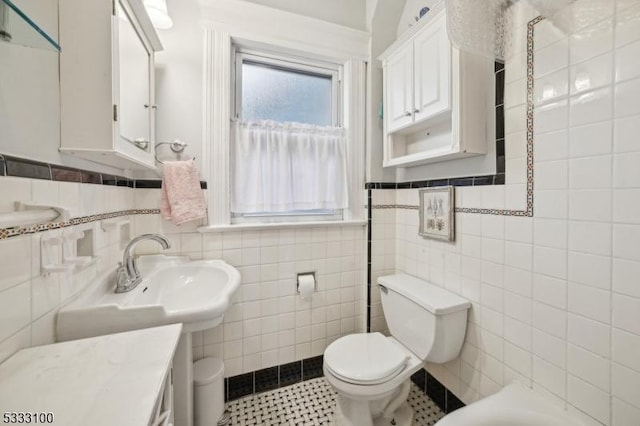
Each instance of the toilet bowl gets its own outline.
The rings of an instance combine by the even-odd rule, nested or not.
[[[382,305],[391,336],[387,337],[379,333],[361,333],[345,336],[331,343],[325,351],[323,368],[326,379],[339,395],[335,418],[336,424],[344,426],[380,426],[385,425],[408,426],[412,423],[413,413],[407,402],[410,386],[410,376],[423,367],[425,361],[444,363],[458,356],[464,339],[469,302],[458,296],[430,283],[405,274],[379,277]]]
[[[530,388],[515,381],[495,394],[453,412],[449,414],[436,423],[436,426],[466,426],[470,425],[477,426],[584,426],[583,422],[575,418],[569,413],[556,407],[543,396],[535,392]]]
[[[338,393],[336,424],[341,425],[376,426],[390,424],[393,420],[397,426],[411,425],[412,413],[406,402],[409,391],[409,377],[423,366],[423,362],[394,339],[386,337],[379,333],[361,333],[347,336],[337,340],[325,350],[323,369],[325,378]]]

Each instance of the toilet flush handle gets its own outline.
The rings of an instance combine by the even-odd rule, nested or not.
[[[388,290],[387,287],[381,284],[378,284],[378,287],[379,285],[381,291],[385,294],[388,294]]]

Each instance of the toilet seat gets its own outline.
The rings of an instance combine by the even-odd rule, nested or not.
[[[327,367],[330,373],[334,375],[337,378],[345,382],[353,384],[362,385],[374,385],[378,384],[383,383],[396,376],[406,367],[402,365],[386,376],[371,380],[361,380],[341,375],[333,370],[328,366]]]
[[[348,383],[364,385],[373,385],[383,383],[396,376],[404,369],[409,358],[405,352],[388,338],[381,334],[382,333],[363,333],[348,335],[336,340],[327,347],[324,354],[324,363],[326,368],[339,379]]]

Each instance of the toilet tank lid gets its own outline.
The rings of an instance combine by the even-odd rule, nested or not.
[[[382,276],[378,278],[378,283],[395,292],[411,300],[420,305],[435,315],[440,315],[447,314],[467,309],[471,307],[471,303],[467,300],[447,290],[421,279],[405,274],[393,274],[395,275]]]

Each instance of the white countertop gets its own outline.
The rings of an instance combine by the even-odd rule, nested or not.
[[[22,350],[0,365],[0,417],[6,412],[50,412],[54,414],[54,424],[64,426],[147,426],[151,418],[167,372],[170,367],[183,325],[177,324],[36,347]]]

